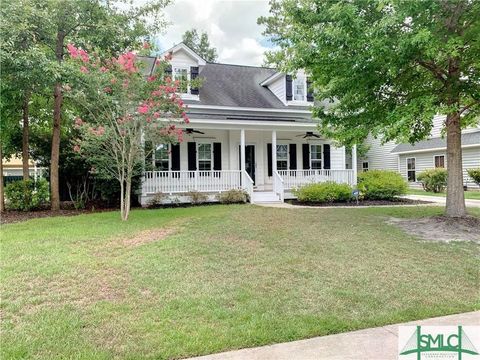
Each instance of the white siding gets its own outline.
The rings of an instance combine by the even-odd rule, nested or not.
[[[345,147],[336,147],[332,145],[331,148],[331,169],[344,169],[346,168],[345,159]]]
[[[188,66],[198,66],[198,64],[197,60],[192,57],[186,52],[182,49],[180,49],[172,55],[172,60],[170,61],[172,65],[173,66],[177,65]]]
[[[446,118],[446,115],[435,115],[433,119],[433,128],[432,128],[430,137],[434,138],[435,137],[441,137],[442,135],[442,130],[444,127],[445,122]]]
[[[386,143],[383,146],[381,143],[381,137],[376,139],[372,136],[370,134],[364,143],[369,146],[369,149],[364,157],[358,157],[357,166],[358,171],[362,171],[362,164],[364,161],[368,161],[370,170],[378,169],[398,171],[398,155],[390,152],[396,145],[396,143],[391,141]]]
[[[429,152],[425,152],[409,154],[404,154],[400,155],[400,174],[407,180],[407,175],[406,158],[416,158],[416,177],[421,172],[425,170],[434,168],[434,156],[439,155],[445,155],[445,164],[447,168],[448,166],[446,161],[447,157],[445,151],[433,151]],[[467,169],[476,168],[480,168],[480,147],[472,148],[463,149],[462,155],[462,159],[464,180],[464,184],[470,187],[477,187],[468,176]]]
[[[277,79],[268,86],[269,90],[272,91],[275,96],[282,101],[283,104],[286,104],[286,90],[285,75],[283,75]]]

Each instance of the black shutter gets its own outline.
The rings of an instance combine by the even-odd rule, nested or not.
[[[167,65],[164,71],[164,76],[166,77],[170,77],[171,79],[172,75],[172,67],[171,65]]]
[[[330,152],[330,145],[328,144],[324,144],[323,147],[323,156],[324,160],[323,169],[329,169],[331,168],[331,164],[330,157],[331,159]]]
[[[290,170],[296,170],[297,168],[297,159],[296,148],[296,144],[290,144],[289,147],[289,154],[290,166]]]
[[[190,71],[191,81],[197,79],[199,72],[199,67],[190,67]],[[197,95],[199,94],[199,90],[198,87],[194,86],[196,87],[191,87],[190,91],[192,95]]]
[[[286,75],[286,100],[288,101],[292,100],[292,76],[290,75]]]
[[[271,143],[267,143],[267,163],[268,175],[270,178],[273,174],[272,167],[272,145]]]
[[[171,147],[171,170],[174,171],[179,171],[180,169],[180,144],[172,144]]]
[[[302,144],[302,153],[303,165],[303,169],[310,169],[310,157],[309,144]]]
[[[313,89],[311,81],[307,78],[306,84],[307,86],[307,101],[309,102],[313,102],[314,100],[313,93]]]
[[[188,142],[187,146],[188,152],[188,170],[191,171],[195,171],[197,170],[196,161],[196,142]]]
[[[221,161],[222,163],[221,150],[221,143],[213,143],[213,170],[222,170],[222,166]]]

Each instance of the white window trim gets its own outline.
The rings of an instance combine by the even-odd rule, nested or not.
[[[443,154],[435,154],[437,155],[433,155],[433,167],[434,169],[438,168],[436,166],[436,161],[435,163],[436,157],[442,157],[444,158],[443,163],[444,161],[444,167],[442,168],[446,169],[447,167],[446,160],[446,156]]]
[[[287,105],[298,106],[309,106],[313,104],[313,102],[311,102],[307,101],[307,95],[308,97],[307,88],[307,77],[305,74],[304,79],[304,100],[295,100],[294,97],[295,97],[294,92],[294,86],[295,78],[292,79],[291,86],[292,100],[287,100]]]
[[[156,157],[157,146],[162,145],[163,145],[167,146],[168,162],[168,170],[166,171],[171,171],[171,145],[169,144],[156,144],[154,149],[152,153],[152,168],[155,169],[156,169],[156,163],[155,165],[156,159],[155,155]],[[153,170],[156,171],[162,171],[160,170]],[[166,170],[161,170],[164,171]]]
[[[406,178],[407,182],[417,182],[416,171],[416,157],[407,157],[405,161],[406,161]],[[411,169],[409,170],[408,167],[408,160],[410,159],[414,159],[415,164],[415,168],[412,170]],[[411,171],[413,171],[415,172],[415,180],[413,181],[409,181],[408,176],[408,172]]]
[[[183,92],[178,94],[183,95],[191,95],[190,80],[191,82],[190,66],[179,64],[172,64],[172,73],[174,82],[176,79],[177,72],[175,70],[177,69],[186,70],[187,76],[187,92],[183,93]]]
[[[278,143],[277,141],[277,148],[280,145],[286,145],[287,147],[287,169],[285,170],[289,170],[290,168],[290,157],[289,155],[290,147],[288,143],[282,142]],[[276,151],[277,157],[276,155],[277,165],[277,171],[278,169],[278,160],[279,162],[278,155],[278,150]],[[283,161],[285,160],[280,160]]]
[[[214,162],[213,153],[213,142],[209,142],[203,141],[201,142],[197,142],[196,147],[196,165],[197,171],[213,171],[213,165],[214,167],[213,160]],[[210,164],[211,162],[210,170],[200,170],[199,167],[199,160],[200,162],[199,153],[199,148],[201,144],[209,144],[211,149],[211,155]]]
[[[324,144],[314,143],[309,143],[309,162],[310,170],[323,170],[324,168],[324,153],[323,155],[324,149]],[[316,162],[320,161],[321,166],[320,169],[313,169],[312,164],[312,158],[311,153],[312,155],[311,147],[312,145],[319,146],[321,146],[321,158],[320,160],[316,159],[313,160],[318,161]]]

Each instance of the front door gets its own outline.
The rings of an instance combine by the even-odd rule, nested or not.
[[[245,169],[246,171],[252,179],[255,184],[255,145],[246,145],[245,148]],[[241,150],[239,145],[239,165],[241,162]]]

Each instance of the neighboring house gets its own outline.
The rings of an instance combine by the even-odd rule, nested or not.
[[[6,183],[10,183],[9,182],[23,179],[23,172],[22,159],[18,157],[13,157],[4,163],[3,164],[3,175]],[[31,177],[35,178],[40,176],[44,173],[44,168],[38,167],[35,161],[29,160],[29,173]]]
[[[417,179],[418,174],[424,170],[442,167],[447,168],[448,166],[446,159],[446,138],[442,136],[442,131],[446,117],[445,115],[436,115],[433,120],[433,127],[429,139],[417,143],[413,145],[409,144],[398,144],[394,142],[381,143],[381,139],[376,139],[369,137],[365,142],[370,147],[365,155],[358,159],[357,167],[358,171],[362,171],[374,169],[385,169],[398,171],[410,184],[413,188],[421,186]],[[464,184],[468,188],[479,188],[468,175],[467,169],[476,168],[480,168],[480,126],[468,128],[462,131],[462,157]]]
[[[171,54],[171,69],[167,69],[175,80],[185,80],[181,95],[188,107],[189,124],[178,125],[184,129],[184,141],[177,145],[145,144],[154,148],[153,156],[147,159],[140,198],[141,205],[146,205],[156,194],[169,195],[164,202],[174,201],[189,202],[189,197],[185,194],[191,191],[199,191],[210,195],[212,200],[217,193],[233,189],[243,189],[249,193],[252,202],[279,201],[292,196],[291,190],[295,187],[313,181],[333,181],[354,185],[356,181],[356,169],[346,169],[345,147],[335,147],[332,141],[317,134],[317,125],[311,118],[309,107],[313,102],[309,81],[302,71],[293,77],[269,68],[213,63],[207,62],[182,43],[165,52]],[[201,78],[201,87],[192,89],[187,81]],[[149,70],[153,72],[154,57],[147,60],[151,66]],[[356,152],[353,151],[353,161],[356,162]]]

